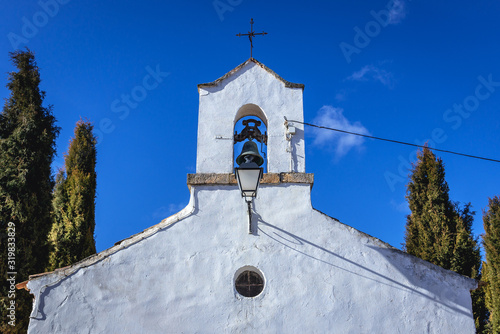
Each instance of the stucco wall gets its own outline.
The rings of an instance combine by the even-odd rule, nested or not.
[[[27,286],[36,297],[29,333],[354,333],[475,333],[469,290],[475,287],[474,281],[410,256],[312,209],[310,201],[310,188],[308,184],[262,185],[254,205],[257,234],[248,234],[246,207],[236,186],[191,186],[192,197],[187,209],[159,225],[75,266],[33,279]],[[265,289],[258,297],[244,298],[234,290],[234,275],[238,269],[247,265],[257,267],[265,275]]]

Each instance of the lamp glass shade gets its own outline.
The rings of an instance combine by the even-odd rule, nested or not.
[[[243,197],[256,197],[261,177],[264,169],[258,167],[255,163],[250,163],[248,164],[242,164],[239,168],[235,168],[235,172],[238,183],[241,193]]]

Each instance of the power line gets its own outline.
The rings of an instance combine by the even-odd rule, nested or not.
[[[298,123],[317,128],[335,131],[343,133],[355,135],[368,138],[384,141],[401,144],[416,147],[423,148],[426,146],[409,143],[401,141],[384,138],[367,135],[338,129],[317,125],[309,123],[292,120],[288,120],[288,122],[293,122]],[[495,162],[500,162],[500,160],[471,155],[457,152],[435,148],[427,147],[428,149],[441,152],[453,154],[472,158],[490,161]]]

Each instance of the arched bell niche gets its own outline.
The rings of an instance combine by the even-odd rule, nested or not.
[[[246,104],[239,108],[234,119],[234,134],[241,134],[245,127],[250,126],[257,126],[261,133],[262,134],[267,136],[267,119],[263,110],[258,106],[254,104]],[[258,140],[252,140],[256,143],[259,150],[259,154],[264,158],[264,164],[260,167],[263,167],[266,174],[267,170],[268,161],[267,156],[267,144]],[[243,146],[247,139],[238,142],[235,137],[233,148],[233,167],[237,167],[236,159],[242,151]],[[252,122],[252,119],[260,123],[260,124]]]

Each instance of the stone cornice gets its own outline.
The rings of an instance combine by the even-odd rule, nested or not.
[[[234,173],[198,173],[194,174],[187,174],[187,182],[188,186],[197,185],[236,185],[237,183]],[[265,184],[297,183],[303,183],[313,185],[314,181],[314,174],[310,173],[297,173],[285,172],[283,173],[264,173],[260,183]]]

